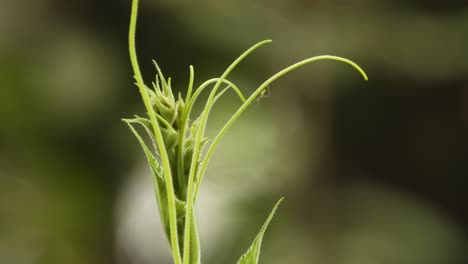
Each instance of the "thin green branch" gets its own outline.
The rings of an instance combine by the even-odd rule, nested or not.
[[[164,170],[167,193],[169,212],[170,231],[171,245],[174,261],[175,264],[181,264],[182,262],[177,233],[176,210],[174,193],[169,158],[164,143],[159,124],[156,117],[156,113],[150,103],[150,98],[142,77],[137,58],[135,41],[138,6],[138,0],[133,0],[132,5],[130,22],[129,33],[129,47],[130,59],[138,86],[146,109],[147,109],[153,128],[163,165]]]
[[[216,83],[209,97],[204,110],[203,109],[201,122],[197,132],[197,136],[195,141],[194,152],[192,157],[192,161],[190,169],[187,196],[188,196],[187,203],[187,212],[191,212],[193,209],[194,199],[195,201],[194,192],[194,184],[197,164],[200,153],[203,136],[210,111],[213,105],[213,100],[215,97],[216,93],[220,86],[223,81],[232,70],[247,56],[256,49],[261,46],[272,41],[270,40],[265,40],[254,45],[246,51],[233,62],[224,72]],[[184,246],[184,253],[183,258],[184,264],[190,264],[188,263],[190,256],[189,248],[190,238],[191,214],[189,213],[186,217],[185,225]]]

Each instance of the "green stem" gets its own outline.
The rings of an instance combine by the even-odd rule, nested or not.
[[[190,233],[191,221],[192,221],[190,212],[193,210],[196,191],[195,186],[195,175],[198,173],[195,170],[199,155],[200,155],[201,145],[202,140],[208,118],[209,113],[213,105],[212,102],[215,97],[216,93],[220,86],[223,81],[227,76],[235,67],[238,64],[248,55],[260,46],[265,44],[271,42],[271,40],[266,40],[256,44],[250,48],[246,51],[233,62],[225,71],[218,80],[215,85],[209,97],[206,105],[204,110],[203,110],[201,122],[197,132],[197,136],[195,142],[190,171],[189,176],[187,196],[187,212],[185,224],[184,247],[183,264],[189,264],[190,254],[189,250],[190,246]]]
[[[178,175],[180,184],[182,184],[182,190],[186,190],[184,177],[184,173],[185,169],[183,153],[184,153],[185,145],[185,135],[187,123],[186,121],[187,119],[184,114],[190,111],[185,111],[182,114],[181,122],[179,130],[179,135],[178,158]],[[186,100],[185,99],[186,108],[190,109],[189,103],[192,93],[194,78],[194,70],[192,65],[190,65],[190,72],[189,83],[187,91]]]
[[[164,119],[161,115],[157,114],[157,119],[166,126],[166,128],[174,133],[177,133],[177,131],[172,127],[173,126],[168,123],[170,122],[166,122],[168,121]]]
[[[169,214],[171,245],[174,261],[175,264],[180,264],[182,263],[177,233],[177,225],[175,200],[169,158],[165,147],[159,124],[157,121],[156,114],[150,103],[150,98],[142,77],[139,67],[136,54],[135,41],[138,6],[138,0],[133,0],[132,4],[129,33],[129,48],[130,58],[136,81],[138,86],[145,106],[148,112],[151,121],[161,157],[164,169],[168,200]]]

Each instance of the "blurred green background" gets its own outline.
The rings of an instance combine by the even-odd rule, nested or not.
[[[147,81],[155,77],[151,59],[156,59],[177,90],[184,92],[188,81],[188,65],[195,65],[196,84],[220,75],[233,59],[251,45],[263,39],[274,39],[273,43],[261,48],[239,65],[229,78],[248,93],[273,73],[300,59],[323,54],[344,56],[360,64],[371,79],[367,83],[349,66],[335,62],[320,62],[301,68],[270,86],[270,95],[251,107],[226,136],[210,166],[198,208],[204,263],[234,263],[248,246],[274,203],[282,195],[286,199],[265,238],[261,263],[380,264],[468,264],[468,1],[391,0],[244,1],[197,1],[141,0],[137,44],[140,62]],[[134,84],[126,47],[130,0],[83,0],[69,1],[47,0],[1,0],[0,9],[0,263],[25,264],[83,263],[94,264],[170,263],[169,252],[158,224],[150,177],[137,142],[119,119],[145,112]],[[211,133],[220,126],[238,104],[231,96],[219,104],[210,127]]]

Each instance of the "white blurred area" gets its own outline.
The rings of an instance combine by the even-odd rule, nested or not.
[[[119,258],[129,262],[120,263],[172,263],[169,247],[162,228],[156,205],[151,178],[145,164],[142,164],[130,177],[122,192],[117,211],[117,247],[119,254]],[[227,188],[207,180],[200,192],[197,208],[197,218],[199,225],[203,254],[211,255],[212,251],[222,248],[222,242],[234,232],[231,228],[236,220],[231,212],[233,203],[245,193],[237,188]]]

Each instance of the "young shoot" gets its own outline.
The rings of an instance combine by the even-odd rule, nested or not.
[[[129,32],[129,52],[135,80],[143,101],[147,115],[143,117],[136,116],[132,119],[123,119],[139,142],[147,159],[153,180],[155,195],[163,228],[172,254],[174,264],[200,264],[201,256],[196,216],[194,210],[202,181],[209,163],[216,147],[227,131],[253,101],[258,101],[269,96],[269,85],[276,80],[291,71],[310,63],[322,60],[333,60],[343,62],[353,67],[367,80],[365,72],[355,63],[347,59],[335,56],[325,55],[308,58],[291,65],[274,74],[255,89],[253,93],[246,98],[239,88],[227,78],[231,71],[247,56],[261,46],[268,44],[272,40],[264,40],[250,47],[228,66],[220,76],[206,81],[196,88],[193,86],[194,80],[194,68],[190,66],[190,77],[185,99],[180,93],[175,95],[172,90],[170,78],[166,79],[158,65],[155,61],[156,77],[152,85],[146,85],[140,71],[135,48],[135,37],[138,7],[138,0],[133,0],[131,12]],[[228,90],[234,91],[242,102],[239,107],[210,142],[205,135],[205,130],[212,108]],[[257,264],[263,235],[277,208],[282,200],[282,197],[276,204],[248,250],[239,260],[237,264]],[[196,117],[191,116],[192,109],[202,91],[210,89],[210,93],[204,104],[202,112]],[[151,143],[149,146],[134,126],[140,125]],[[219,91],[222,84],[225,88]],[[206,146],[207,150],[203,151]]]

